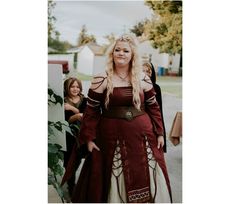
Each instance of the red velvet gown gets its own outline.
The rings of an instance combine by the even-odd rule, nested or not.
[[[163,130],[159,106],[155,99],[155,93],[154,89],[140,94],[141,99],[141,103],[145,108],[145,113],[130,120],[118,118],[107,118],[102,115],[103,106],[107,92],[102,93],[98,93],[90,89],[88,95],[88,104],[85,112],[80,134],[80,141],[83,143],[93,140],[100,149],[100,151],[94,150],[88,156],[85,161],[77,184],[72,198],[72,202],[88,202],[92,203],[101,202],[107,202],[111,181],[111,177],[113,170],[118,167],[113,165],[114,154],[119,151],[121,163],[122,171],[119,175],[115,175],[118,181],[119,176],[123,174],[124,178],[126,197],[126,202],[155,202],[155,198],[151,195],[150,188],[150,183],[149,160],[147,151],[147,147],[151,148],[154,159],[162,170],[171,200],[171,189],[164,157],[163,148],[157,149],[157,136],[163,134]],[[132,106],[132,87],[115,87],[110,97],[108,110],[116,106]],[[154,178],[155,187],[159,185],[158,181]],[[118,190],[117,194],[121,194]]]

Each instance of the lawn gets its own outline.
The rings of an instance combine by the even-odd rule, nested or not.
[[[163,82],[182,82],[182,77],[177,77],[179,76],[175,77],[177,76],[157,76],[156,78],[158,83],[158,81]]]
[[[94,76],[87,75],[82,73],[78,73],[78,75],[77,75],[80,80],[83,81],[91,81],[93,77]]]
[[[179,98],[182,98],[182,77],[163,76],[157,76],[157,84],[159,84],[161,88],[163,94],[169,94],[174,95]]]
[[[179,98],[182,98],[182,85],[180,86],[170,86],[160,85],[161,87],[162,93],[165,94],[169,94],[174,95]]]

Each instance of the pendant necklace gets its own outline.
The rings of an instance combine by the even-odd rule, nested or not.
[[[128,73],[125,77],[121,77],[117,72],[117,76],[124,82],[126,82],[126,78],[127,78],[129,74]]]
[[[121,80],[123,82],[127,83],[129,87],[131,85],[130,81],[128,81],[125,79],[129,76],[129,72],[125,77],[120,76],[118,73],[116,73],[117,75]]]

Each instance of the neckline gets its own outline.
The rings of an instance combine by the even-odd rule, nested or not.
[[[123,77],[121,75],[116,72],[116,74],[122,81],[126,81],[126,79],[129,75],[129,73],[125,74],[127,75]]]
[[[132,86],[118,86],[116,87],[112,87],[115,88],[132,88]]]
[[[80,97],[79,95],[79,100],[77,102],[73,102],[72,99],[71,101],[69,97],[67,97],[67,102],[75,106],[77,106],[81,103],[82,99],[81,95]]]

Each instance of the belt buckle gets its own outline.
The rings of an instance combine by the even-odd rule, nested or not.
[[[125,114],[125,118],[129,121],[133,119],[133,113],[131,111],[127,111]]]

